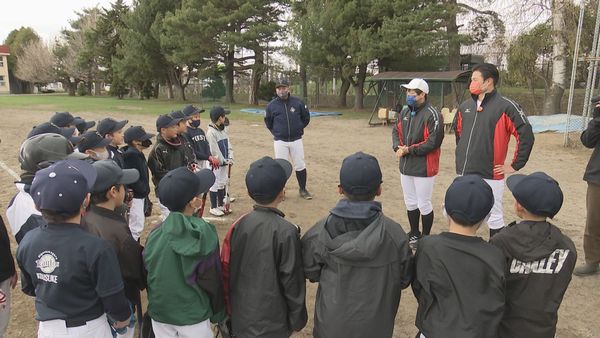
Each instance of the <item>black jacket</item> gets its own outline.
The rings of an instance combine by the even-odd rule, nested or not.
[[[299,98],[289,95],[287,101],[278,97],[272,100],[267,106],[264,120],[266,125],[276,140],[291,142],[302,138],[304,132],[304,128],[307,127],[310,121],[310,114],[306,105]]]
[[[126,297],[135,304],[140,300],[140,290],[146,289],[146,276],[143,264],[142,252],[143,248],[132,236],[129,229],[127,221],[118,212],[92,205],[81,220],[81,227],[90,233],[94,234],[103,239],[108,241],[112,246],[116,253],[124,283],[124,289]]]
[[[521,107],[513,101],[504,97],[495,90],[485,96],[478,112],[477,103],[477,96],[473,95],[461,104],[453,122],[453,127],[456,137],[456,171],[457,175],[477,174],[483,178],[499,180],[505,177],[492,172],[495,165],[504,165],[506,158],[511,134],[516,138],[516,149],[511,164],[515,170],[519,170],[525,166],[529,158],[534,142],[534,137],[531,126]]]
[[[232,328],[236,337],[289,337],[293,331],[299,331],[307,324],[307,312],[305,304],[305,281],[302,266],[301,244],[299,236],[300,228],[285,220],[282,212],[276,209],[259,206],[254,206],[254,211],[242,217],[230,229],[224,242],[222,255],[226,291],[232,323]]]
[[[375,338],[392,337],[395,319],[401,296],[401,290],[409,286],[413,277],[413,256],[408,245],[408,237],[399,224],[384,216],[379,202],[353,202],[343,199],[331,210],[330,215],[316,223],[302,238],[303,256],[305,275],[310,281],[319,283],[315,305],[313,336],[319,338],[343,337],[348,338]]]
[[[426,338],[498,338],[498,329],[502,318],[505,305],[505,260],[500,250],[480,238],[445,232],[438,235],[426,236],[420,240],[416,254],[416,277],[412,285],[418,304],[416,319],[416,325]]]
[[[576,249],[571,239],[561,233],[557,227],[547,222],[524,221],[506,228],[490,239],[491,243],[503,251],[507,263],[506,278],[506,307],[503,320],[500,326],[500,338],[551,338],[555,336],[558,317],[558,310],[571,279],[577,258]]]
[[[109,158],[116,162],[119,166],[119,167],[124,168],[124,160],[123,151],[117,147],[110,145],[109,144],[106,148],[109,153]]]
[[[10,241],[8,233],[6,227],[2,218],[0,216],[0,281],[4,281],[11,277],[15,274],[15,266],[13,257],[10,246]]]
[[[134,147],[130,146],[123,147],[123,151],[124,169],[137,169],[139,173],[139,179],[134,183],[127,187],[133,190],[134,198],[143,199],[147,197],[150,192],[148,163],[147,162],[144,154]]]
[[[600,117],[596,117],[589,121],[587,129],[581,134],[581,141],[584,146],[588,148],[593,148],[594,150],[587,165],[583,179],[589,183],[600,184]]]
[[[207,160],[211,154],[210,148],[204,131],[200,127],[196,128],[188,127],[187,129],[187,133],[184,134],[184,136],[192,148],[194,152],[197,161],[203,161]]]
[[[437,175],[439,168],[439,163],[441,152],[440,147],[444,137],[444,126],[442,117],[435,108],[427,101],[413,113],[410,107],[399,110],[398,116],[394,127],[392,130],[392,142],[393,150],[396,151],[401,146],[409,146],[409,153],[400,158],[399,168],[401,173],[405,175],[421,177],[429,177]]]
[[[148,157],[148,166],[152,174],[152,180],[155,187],[157,187],[161,179],[170,171],[177,168],[188,165],[194,162],[194,156],[189,144],[180,137],[168,142],[159,135],[158,134],[156,143]]]

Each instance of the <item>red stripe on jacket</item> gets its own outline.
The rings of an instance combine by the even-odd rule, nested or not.
[[[398,122],[396,126],[397,131],[398,135],[399,143],[400,146],[404,146],[403,139],[402,128],[401,115],[398,119]]]
[[[508,149],[511,134],[516,138],[516,145],[514,155],[511,164],[515,162],[519,149],[519,136],[516,130],[516,128],[513,122],[506,113],[502,113],[502,115],[496,124],[494,133],[493,146],[493,168],[497,165],[504,165]],[[505,177],[501,174],[496,174],[494,171],[493,176],[493,180],[499,180]]]
[[[436,175],[439,171],[439,163],[441,152],[441,147],[439,147],[434,150],[426,154],[426,163],[427,177],[431,177]],[[423,143],[427,141],[429,137],[429,130],[426,122],[423,134],[424,139]]]
[[[224,290],[224,295],[226,307],[227,316],[231,316],[232,308],[231,309],[230,290],[230,271],[231,245],[230,240],[234,229],[241,219],[245,217],[249,213],[246,213],[237,219],[231,226],[228,231],[224,240],[223,245],[221,252],[221,259],[223,280]]]

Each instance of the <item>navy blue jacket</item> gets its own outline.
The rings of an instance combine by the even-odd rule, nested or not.
[[[275,140],[290,142],[300,139],[303,135],[304,129],[310,122],[310,113],[303,101],[296,97],[289,95],[287,101],[278,97],[272,100],[267,106],[264,120],[267,127],[273,135]]]
[[[126,146],[123,153],[124,167],[126,169],[137,169],[139,173],[139,179],[134,183],[129,185],[128,187],[133,190],[134,198],[138,199],[142,199],[147,197],[150,193],[149,176],[149,171],[147,161],[143,153],[134,147],[130,146]]]
[[[200,127],[196,128],[188,127],[187,132],[182,135],[188,140],[188,141],[194,151],[196,159],[200,161],[207,160],[211,154],[209,144],[207,140],[204,131]]]

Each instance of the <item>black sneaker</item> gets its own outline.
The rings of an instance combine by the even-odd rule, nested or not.
[[[416,250],[418,242],[421,237],[419,234],[409,234],[409,246],[412,250]]]
[[[312,200],[313,197],[312,196],[305,188],[304,190],[300,190],[299,193],[301,197],[307,200]]]

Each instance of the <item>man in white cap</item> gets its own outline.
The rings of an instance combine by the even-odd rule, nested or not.
[[[428,99],[429,87],[424,79],[416,78],[401,87],[406,88],[406,106],[399,112],[395,126],[392,132],[392,139],[393,149],[399,159],[399,167],[401,175],[401,183],[410,226],[409,243],[413,249],[422,235],[429,235],[433,224],[434,214],[431,199],[435,177],[439,170],[440,148],[444,135],[443,121],[438,111],[430,105]],[[422,232],[419,228],[419,218],[422,223]]]

